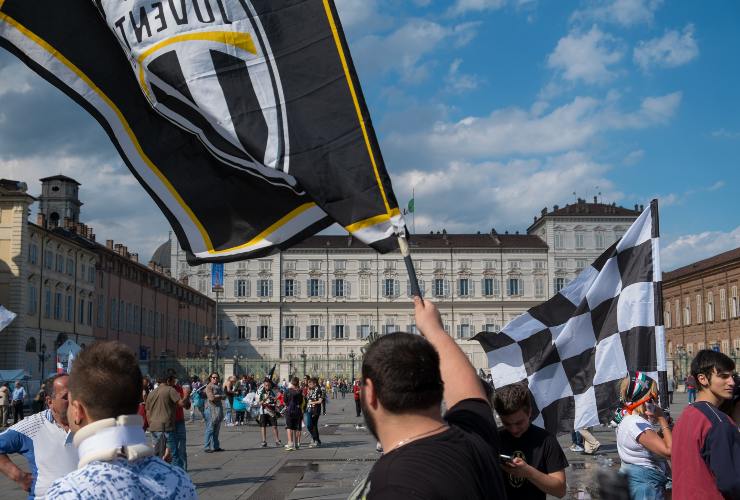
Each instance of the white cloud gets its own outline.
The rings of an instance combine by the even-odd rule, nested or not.
[[[146,263],[157,246],[166,239],[170,227],[162,213],[128,169],[122,166],[116,155],[102,160],[96,157],[59,154],[51,156],[30,156],[8,160],[0,160],[0,171],[4,177],[27,182],[31,195],[38,195],[42,189],[38,178],[61,173],[80,181],[80,199],[83,203],[80,220],[93,228],[98,242],[113,239],[128,246],[130,251],[139,253],[140,261]],[[31,206],[34,213],[38,210],[38,202]]]
[[[677,30],[668,31],[661,37],[641,42],[634,48],[633,57],[636,64],[645,72],[653,67],[671,68],[683,65],[696,58],[700,53],[694,35],[694,25],[688,24],[680,34]]]
[[[594,21],[592,20],[617,24],[626,27],[642,24],[652,24],[655,12],[662,4],[664,0],[598,0],[591,2],[587,8],[575,11],[571,18],[572,21]]]
[[[610,167],[593,161],[586,155],[579,152],[570,152],[544,160],[530,159],[520,159],[507,162],[493,162],[473,163],[453,161],[437,169],[411,170],[394,176],[395,190],[401,200],[409,199],[412,186],[415,190],[416,222],[418,233],[445,228],[449,231],[488,231],[492,227],[524,231],[544,206],[551,206],[572,198],[571,194],[574,190],[580,193],[592,192],[594,186],[599,185],[606,199],[618,201],[622,196],[606,176]]]
[[[695,234],[681,235],[664,247],[661,251],[662,266],[664,270],[670,270],[740,247],[740,225],[734,229],[727,232],[719,231],[707,231]]]
[[[453,26],[446,26],[423,19],[412,19],[386,36],[369,35],[358,40],[353,47],[354,59],[361,67],[361,73],[365,75],[382,74],[391,71],[397,72],[406,83],[417,83],[427,78],[432,62],[423,60],[444,42],[455,47],[461,47],[469,43],[476,35],[479,23],[464,23]]]
[[[453,122],[437,121],[429,129],[410,132],[402,130],[389,134],[384,142],[387,146],[417,157],[425,154],[438,159],[451,158],[484,159],[514,154],[551,154],[580,148],[599,133],[610,130],[639,129],[666,123],[675,113],[681,100],[682,95],[678,92],[664,96],[645,98],[637,110],[625,113],[616,108],[616,97],[599,100],[589,97],[577,97],[568,103],[542,115],[542,106],[534,106],[529,112],[517,107],[495,110],[487,116],[469,116]]]
[[[640,149],[629,152],[630,153],[624,158],[623,163],[626,165],[633,165],[641,161],[644,156],[644,150]]]
[[[36,79],[35,75],[26,69],[22,63],[18,62],[11,62],[10,64],[0,67],[0,96],[11,93],[19,93],[23,94],[33,90],[32,81]]]
[[[469,12],[478,12],[502,9],[506,4],[506,0],[456,0],[454,4],[450,9],[448,14],[455,15],[460,15]]]
[[[720,129],[712,131],[711,134],[713,137],[722,138],[735,139],[740,138],[740,131],[735,131],[727,130],[721,127]]]
[[[336,0],[336,5],[342,26],[350,35],[355,35],[377,29],[388,27],[392,22],[391,18],[382,13],[378,0]]]
[[[445,89],[449,92],[459,94],[476,89],[480,83],[480,79],[477,75],[461,73],[459,69],[463,61],[458,58],[451,63],[445,81],[446,82]]]
[[[566,36],[559,40],[553,52],[549,55],[547,63],[549,67],[559,72],[563,79],[573,82],[580,81],[591,84],[609,82],[616,74],[609,68],[623,58],[623,52],[618,48],[619,43],[614,37],[601,31],[597,26],[593,26],[590,31],[583,33],[572,31]]]

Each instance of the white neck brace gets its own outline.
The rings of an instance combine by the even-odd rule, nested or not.
[[[80,429],[74,436],[73,443],[78,448],[79,460],[78,468],[82,468],[88,463],[96,460],[101,461],[111,461],[117,458],[124,458],[130,461],[154,455],[154,449],[148,444],[143,427],[143,418],[138,415],[123,415],[116,418],[110,418],[94,422]]]

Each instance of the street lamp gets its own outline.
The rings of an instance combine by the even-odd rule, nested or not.
[[[304,377],[307,373],[306,366],[306,361],[307,355],[305,351],[305,349],[303,349],[300,355],[302,359],[303,363],[303,365]]]
[[[40,380],[44,381],[43,380],[45,375],[45,362],[47,358],[46,352],[47,348],[46,344],[42,344],[40,347],[39,359],[41,367],[41,371]]]
[[[349,356],[351,360],[351,379],[354,384],[355,376],[355,369],[354,360],[356,355],[355,354],[353,350],[351,350],[349,354]]]
[[[213,366],[211,367],[211,371],[214,371],[215,367],[217,367],[219,356],[219,351],[228,347],[229,342],[228,338],[218,335],[214,336],[204,336],[204,345],[209,349],[209,353],[212,357],[213,361]]]

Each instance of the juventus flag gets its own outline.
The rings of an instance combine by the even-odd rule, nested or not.
[[[500,333],[480,333],[475,337],[486,350],[495,388],[526,380],[533,397],[533,422],[553,433],[560,433],[608,422],[619,400],[619,382],[630,372],[638,371],[651,372],[657,381],[657,369],[665,370],[659,243],[657,221],[657,201],[654,200],[622,237],[570,283],[547,301],[509,322]]]
[[[127,165],[165,214],[192,262],[236,260],[266,254],[297,242],[336,222],[380,252],[397,248],[395,235],[405,230],[332,0],[64,0],[0,0],[0,43],[89,111],[103,126]]]

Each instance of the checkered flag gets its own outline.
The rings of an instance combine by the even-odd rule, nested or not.
[[[654,373],[656,380],[658,367],[664,365],[664,336],[662,321],[657,204],[655,200],[639,217],[620,240],[614,244],[567,286],[550,299],[512,320],[499,333],[481,332],[475,337],[487,353],[494,384],[497,388],[526,380],[533,395],[533,422],[555,434],[607,422],[618,401],[619,382],[629,373],[637,370]]]

